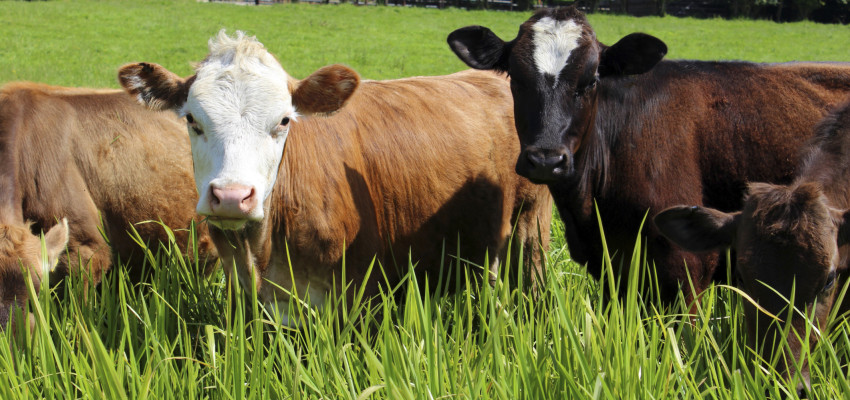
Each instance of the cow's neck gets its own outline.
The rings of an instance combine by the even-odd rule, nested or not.
[[[617,178],[610,172],[616,170],[616,158],[611,156],[621,133],[627,125],[628,114],[617,112],[611,113],[611,108],[616,108],[616,100],[608,97],[609,89],[603,79],[593,100],[592,115],[584,119],[589,122],[580,129],[584,136],[581,141],[581,147],[575,152],[575,172],[571,180],[561,182],[549,186],[557,207],[565,226],[565,234],[572,258],[580,263],[587,264],[589,272],[595,276],[600,271],[603,248],[596,209],[601,213],[603,222],[607,221],[606,217],[616,205],[611,204],[611,193],[616,183],[611,182]],[[616,228],[630,229],[616,224],[605,224],[605,234],[622,233],[609,231]]]
[[[263,283],[262,278],[269,265],[271,254],[271,241],[269,235],[270,231],[267,217],[264,221],[247,223],[241,230],[222,230],[210,225],[210,234],[215,244],[222,262],[222,266],[229,277],[235,271],[242,287],[248,290],[252,284],[259,290]]]

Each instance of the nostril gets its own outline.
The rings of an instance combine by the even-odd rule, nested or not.
[[[221,201],[221,189],[213,187],[212,187],[210,191],[210,204],[215,207],[216,206],[220,205]]]
[[[242,200],[243,203],[249,203],[253,201],[255,196],[255,189],[252,187],[249,192],[247,196],[245,196]]]
[[[240,202],[239,207],[241,211],[247,213],[251,211],[255,207],[256,203],[255,189],[252,187],[245,191],[248,193],[246,196],[243,196]]]
[[[536,152],[527,152],[526,156],[529,162],[532,166],[537,167],[543,164],[544,160],[544,159],[541,154],[539,154]]]

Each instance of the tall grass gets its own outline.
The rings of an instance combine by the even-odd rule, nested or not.
[[[212,398],[217,399],[282,398],[443,398],[626,398],[795,398],[796,377],[786,380],[745,346],[741,300],[731,287],[711,287],[693,308],[682,299],[671,305],[642,295],[641,286],[651,285],[652,271],[638,242],[630,261],[629,276],[613,279],[620,267],[607,262],[605,279],[597,283],[570,259],[559,220],[552,226],[554,241],[546,258],[548,272],[537,295],[512,289],[501,276],[494,288],[469,275],[451,293],[431,289],[439,282],[418,282],[413,274],[372,300],[360,298],[348,305],[337,298],[316,311],[294,304],[300,327],[288,327],[257,304],[255,295],[228,284],[220,271],[209,278],[171,246],[151,248],[141,263],[152,272],[146,280],[134,283],[122,266],[107,274],[99,287],[85,292],[80,276],[69,276],[62,285],[40,292],[28,305],[38,319],[34,333],[0,332],[0,398]],[[205,57],[207,39],[221,28],[246,30],[264,42],[293,76],[302,77],[325,64],[345,62],[370,79],[450,73],[464,68],[443,42],[451,30],[470,24],[486,25],[509,39],[529,13],[301,5],[249,7],[179,1],[124,1],[0,2],[0,81],[31,80],[70,86],[115,87],[115,68],[128,61],[153,61],[186,76],[191,70],[189,63]],[[610,43],[633,31],[651,32],[667,42],[672,58],[743,59],[759,61],[850,60],[850,30],[840,26],[664,18],[638,18],[591,15],[600,40]],[[828,339],[808,352],[814,398],[839,398],[850,393],[846,377],[850,329],[844,320],[834,322]],[[628,286],[623,297],[611,296],[622,285]]]
[[[36,294],[30,306],[38,320],[35,333],[0,334],[0,398],[234,398],[389,398],[462,398],[477,399],[534,398],[624,398],[795,398],[796,377],[787,381],[745,347],[741,301],[727,287],[711,287],[693,309],[681,299],[671,306],[641,296],[641,286],[650,284],[652,273],[637,242],[628,277],[612,280],[619,266],[606,261],[606,278],[596,283],[570,260],[561,242],[547,256],[548,272],[537,295],[510,288],[502,275],[493,287],[467,274],[450,293],[432,292],[433,281],[419,282],[409,273],[402,284],[372,299],[357,298],[351,305],[335,297],[318,311],[294,302],[294,312],[302,316],[297,327],[284,326],[277,315],[268,313],[255,301],[257,293],[243,293],[237,285],[228,285],[221,272],[205,278],[199,267],[183,257],[172,245],[163,249],[148,249],[147,266],[152,269],[149,280],[134,284],[121,268],[109,274],[97,289],[85,292],[80,277],[68,277],[64,285]],[[845,377],[849,330],[845,321],[832,328],[830,338],[809,352],[814,398],[837,398],[849,393]],[[622,297],[606,295],[619,292],[619,285],[628,285]]]

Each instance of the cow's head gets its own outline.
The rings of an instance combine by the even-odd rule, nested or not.
[[[506,43],[486,27],[472,26],[459,29],[449,34],[448,43],[457,56],[472,68],[501,71],[510,74],[516,125],[522,148],[516,167],[519,174],[539,183],[548,183],[570,178],[574,172],[574,156],[592,129],[596,111],[597,82],[605,77],[638,74],[648,71],[660,61],[667,52],[666,45],[658,39],[642,33],[629,34],[611,47],[598,43],[594,32],[583,14],[573,7],[540,10],[521,26],[517,38]]]
[[[222,229],[240,229],[246,222],[262,220],[277,174],[291,122],[301,115],[332,113],[342,107],[359,84],[359,76],[352,69],[339,65],[323,67],[302,81],[291,78],[259,41],[240,32],[231,38],[222,31],[209,41],[210,54],[197,66],[195,75],[184,79],[156,64],[142,63],[124,65],[119,72],[119,81],[126,90],[152,109],[170,109],[186,117],[190,137],[196,183],[199,193],[197,212]]]
[[[67,221],[63,219],[60,223],[53,226],[44,236],[44,248],[40,237],[31,233],[29,224],[0,224],[0,329],[8,326],[10,320],[15,323],[14,313],[16,309],[22,311],[29,297],[24,273],[29,273],[36,291],[41,288],[41,284],[45,276],[50,273],[57,263],[68,242],[69,236]],[[29,326],[31,330],[35,321],[32,316],[28,316]]]
[[[839,247],[846,245],[850,239],[850,212],[830,208],[818,184],[806,183],[789,186],[751,183],[742,212],[729,214],[708,208],[683,206],[669,208],[655,216],[655,222],[660,231],[672,241],[691,251],[708,251],[731,247],[736,250],[736,272],[739,286],[763,308],[775,316],[786,320],[790,316],[791,327],[786,338],[788,346],[776,347],[784,326],[745,301],[745,315],[751,348],[763,348],[763,355],[767,360],[777,351],[781,351],[779,369],[791,376],[799,366],[805,385],[809,382],[808,367],[801,358],[802,341],[807,341],[812,347],[820,337],[819,330],[826,328],[826,319],[831,310],[846,267],[840,264]],[[793,297],[796,312],[789,314],[789,302]],[[814,317],[809,326],[803,314]]]

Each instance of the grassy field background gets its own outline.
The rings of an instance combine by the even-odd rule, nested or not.
[[[385,398],[390,399],[577,398],[628,399],[793,397],[798,377],[786,382],[746,348],[740,299],[727,286],[710,289],[693,316],[683,302],[666,307],[631,290],[623,300],[599,301],[612,282],[595,283],[570,259],[557,221],[547,262],[549,272],[539,298],[505,287],[470,283],[454,295],[421,294],[415,282],[407,281],[405,296],[385,296],[346,307],[332,302],[319,314],[304,308],[302,329],[280,328],[273,317],[260,313],[255,302],[229,290],[220,272],[206,279],[191,264],[167,249],[151,249],[148,264],[153,276],[143,283],[130,282],[120,268],[109,274],[97,290],[84,294],[73,277],[61,288],[43,292],[32,305],[39,324],[34,336],[0,334],[0,398],[205,398],[218,399]],[[509,40],[529,13],[306,5],[255,7],[163,0],[158,1],[0,2],[0,81],[29,80],[69,86],[116,87],[115,70],[126,61],[155,61],[184,76],[191,73],[190,62],[204,58],[207,39],[221,29],[244,30],[259,37],[292,75],[301,78],[325,64],[345,63],[370,80],[450,73],[464,68],[444,43],[448,32],[470,24],[486,25]],[[665,18],[640,18],[594,15],[590,17],[600,40],[609,44],[634,30],[652,33],[668,43],[671,58],[736,59],[773,62],[838,60],[850,61],[850,30],[843,26]],[[814,398],[840,398],[850,394],[846,376],[850,330],[845,322],[831,328],[829,340],[809,352]],[[629,286],[636,290],[648,270],[637,244]]]
[[[27,80],[70,86],[116,87],[115,71],[122,63],[136,61],[157,62],[180,74],[191,74],[190,62],[202,60],[206,54],[206,40],[222,28],[231,32],[238,29],[257,36],[280,61],[289,74],[300,78],[326,64],[343,63],[356,69],[367,79],[387,79],[418,75],[434,75],[454,72],[466,68],[448,49],[444,39],[452,30],[472,24],[488,26],[503,38],[510,40],[530,13],[372,7],[299,5],[248,7],[217,3],[206,4],[193,1],[99,1],[0,2],[0,81]],[[601,42],[611,44],[628,33],[642,31],[658,36],[668,44],[670,58],[749,60],[763,62],[814,60],[850,61],[850,29],[844,26],[807,23],[779,24],[763,21],[736,21],[665,18],[635,18],[592,14],[590,19]]]

